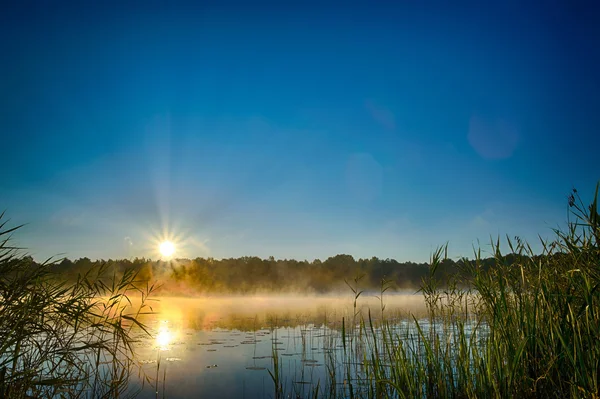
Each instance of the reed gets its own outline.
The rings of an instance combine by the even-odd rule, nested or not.
[[[111,274],[106,266],[96,267],[79,276],[75,282],[68,283],[61,279],[54,271],[55,262],[50,259],[38,265],[29,257],[20,254],[20,250],[11,244],[11,234],[22,226],[9,228],[2,212],[0,221],[0,397],[9,398],[71,397],[110,398],[136,395],[129,385],[129,377],[135,365],[132,353],[132,328],[147,330],[137,319],[148,310],[147,300],[155,287],[147,285],[140,289],[136,273],[128,270],[122,275]],[[140,305],[134,307],[129,299],[133,296],[140,296]]]
[[[438,279],[439,270],[446,256],[446,245],[432,254],[429,273],[422,281],[421,291],[427,304],[427,316],[399,322],[385,318],[383,296],[386,285],[382,283],[381,293],[380,320],[376,323],[369,312],[366,318],[357,309],[361,291],[358,286],[360,278],[355,279],[354,284],[347,283],[353,293],[353,315],[342,319],[339,339],[344,350],[340,353],[330,352],[326,357],[328,381],[314,382],[312,394],[325,397],[430,398],[599,398],[600,394],[600,218],[598,211],[598,185],[591,205],[585,206],[575,189],[569,197],[570,214],[566,231],[555,230],[556,236],[552,242],[542,242],[542,254],[535,254],[530,245],[518,238],[505,238],[510,254],[502,255],[499,239],[491,243],[495,261],[491,266],[482,259],[480,250],[476,250],[474,260],[462,259],[455,275],[443,282]],[[337,382],[340,377],[345,380],[342,386]]]

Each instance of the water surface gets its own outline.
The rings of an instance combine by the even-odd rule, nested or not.
[[[355,304],[352,296],[256,296],[182,298],[164,297],[151,305],[155,314],[145,317],[144,322],[149,326],[152,337],[137,334],[136,358],[141,362],[145,380],[140,398],[152,398],[159,397],[177,398],[198,397],[266,398],[274,397],[274,383],[269,371],[274,374],[276,355],[280,373],[279,379],[286,393],[306,398],[318,385],[320,390],[343,389],[347,383],[344,372],[349,364],[343,364],[342,319],[347,333],[362,319],[369,320],[369,310],[373,325],[377,327],[382,316],[401,328],[409,323],[408,314],[424,314],[425,308],[422,295],[402,294],[384,296],[385,310],[376,296],[362,294]],[[360,377],[360,364],[356,364],[356,374],[356,378]]]

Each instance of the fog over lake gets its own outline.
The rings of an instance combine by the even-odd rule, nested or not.
[[[144,383],[141,398],[156,397],[157,367],[159,395],[175,399],[210,393],[216,397],[273,397],[274,384],[268,370],[273,371],[273,352],[276,348],[281,363],[282,379],[287,386],[287,391],[303,396],[309,394],[319,383],[322,387],[326,380],[327,362],[337,352],[342,350],[341,330],[343,317],[347,329],[354,319],[357,324],[361,318],[368,320],[369,308],[374,325],[381,319],[381,301],[372,293],[359,295],[354,315],[354,298],[351,294],[341,296],[310,296],[288,295],[258,296],[165,297],[158,298],[151,305],[154,313],[141,319],[148,325],[152,338],[140,333],[135,354],[149,380]],[[409,320],[409,314],[422,314],[425,310],[423,295],[407,294],[384,295],[385,317],[401,325]]]

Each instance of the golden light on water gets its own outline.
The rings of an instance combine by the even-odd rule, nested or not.
[[[166,326],[162,326],[158,333],[156,337],[156,344],[161,350],[165,350],[173,340],[173,335]]]
[[[159,251],[162,256],[168,258],[172,256],[175,252],[175,246],[173,242],[167,240],[160,243],[159,247]]]

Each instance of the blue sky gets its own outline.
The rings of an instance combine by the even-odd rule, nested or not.
[[[552,238],[551,228],[565,223],[567,194],[574,185],[588,201],[599,178],[600,61],[598,9],[562,2],[549,2],[542,7],[488,2],[459,5],[408,1],[395,5],[286,5],[280,4],[206,6],[152,2],[127,6],[109,2],[91,7],[58,2],[25,2],[7,9],[0,18],[0,128],[3,168],[0,184],[0,204],[14,224],[29,223],[13,238],[38,260],[53,255],[98,258],[156,257],[156,242],[168,236],[177,242],[179,256],[236,257],[246,255],[304,259],[324,258],[338,254],[426,261],[435,247],[449,241],[450,256],[470,255],[478,239],[486,250],[490,235],[518,235],[534,243],[539,235]]]

